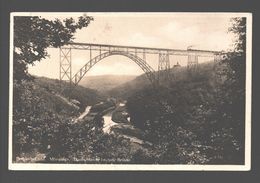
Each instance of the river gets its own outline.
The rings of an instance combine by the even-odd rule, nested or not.
[[[91,108],[91,106],[87,106],[85,109],[85,110],[79,117],[74,120],[74,123],[78,122],[78,120],[80,120],[84,118],[89,112]]]
[[[117,123],[112,120],[112,112],[114,111],[111,111],[107,113],[103,116],[104,122],[103,129],[104,133],[110,133],[110,130],[112,126],[117,125]],[[91,108],[91,106],[87,106],[85,110],[81,115],[80,113],[80,116],[75,119],[74,122],[75,123],[84,118],[89,112]],[[123,106],[124,105],[120,103],[119,106]],[[129,119],[130,121],[130,118]]]
[[[113,121],[112,118],[112,114],[114,111],[114,110],[109,112],[103,116],[104,122],[103,129],[104,133],[110,133],[112,127],[116,125],[120,125],[119,124]],[[119,103],[118,106],[123,107],[125,106],[125,103]],[[130,117],[127,118],[128,122],[130,122]]]
[[[112,120],[112,112],[114,111],[112,111],[108,113],[103,116],[104,122],[103,129],[104,133],[110,133],[110,130],[112,126],[116,125],[118,124],[113,121]]]
[[[125,103],[126,102],[117,104],[115,109],[111,109],[110,111],[103,115],[104,122],[103,127],[103,132],[108,134],[113,133],[116,127],[117,133],[117,134],[123,137],[128,139],[132,142],[138,144],[142,144],[146,143],[142,140],[137,137],[139,136],[135,136],[136,132],[138,134],[142,133],[142,132],[131,124],[129,115],[126,119],[128,120],[123,120],[122,122],[120,116],[117,120],[119,119],[120,120],[116,122],[112,120],[112,114],[118,110],[119,110],[120,115],[122,115],[122,116],[127,114],[127,112],[125,108]],[[87,106],[85,110],[79,117],[75,119],[75,123],[82,119],[89,114],[91,107],[92,106]],[[123,132],[127,130],[128,134],[126,134]],[[118,130],[120,131],[118,134]],[[131,131],[132,133],[129,134]]]
[[[120,136],[130,140],[130,142],[141,145],[146,144],[151,145],[151,143],[147,142],[145,142],[141,139],[138,136],[142,133],[141,130],[136,128],[130,121],[130,116],[127,117],[126,120],[116,122],[112,120],[112,113],[117,111],[118,110],[119,110],[122,116],[128,114],[125,107],[125,103],[126,102],[117,104],[117,108],[109,112],[103,116],[104,122],[103,129],[104,133],[116,133]]]

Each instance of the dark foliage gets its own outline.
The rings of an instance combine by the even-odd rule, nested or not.
[[[22,80],[31,78],[27,71],[28,63],[33,65],[35,61],[40,61],[48,56],[46,49],[51,46],[56,48],[61,46],[67,43],[73,39],[74,34],[77,30],[88,26],[93,19],[92,17],[86,16],[80,16],[76,22],[73,18],[69,18],[62,20],[56,19],[52,21],[36,16],[14,16],[14,48],[13,52],[14,56],[14,79],[19,82]]]
[[[50,79],[42,77],[36,77],[35,79],[35,83],[49,92],[56,95],[63,96],[66,98],[71,98],[69,99],[78,101],[78,104],[77,104],[80,108],[80,112],[84,111],[86,106],[91,106],[95,104],[104,99],[97,91],[80,86],[73,86],[73,88],[71,88],[70,84],[66,82],[57,80],[58,79]]]
[[[91,108],[91,112],[98,112],[103,111],[107,109],[115,106],[115,103],[111,100],[112,101],[108,101],[100,103],[95,105]]]
[[[125,163],[121,160],[127,160],[131,155],[129,141],[123,138],[113,135],[104,134],[102,130],[103,126],[103,121],[101,115],[93,120],[87,121],[86,119],[84,122],[71,125],[67,124],[61,125],[59,130],[54,134],[54,138],[50,146],[51,147],[49,152],[47,155],[46,162],[53,163],[119,163]]]
[[[72,118],[79,114],[80,111],[78,106],[73,104],[64,96],[60,93],[60,88],[59,81],[45,78],[36,78],[35,80],[31,81],[14,82],[13,109],[13,157],[14,159],[22,153],[29,153],[35,149],[36,149],[41,153],[45,153],[52,140],[55,139],[54,136],[61,128],[61,127],[70,123]],[[75,96],[80,97],[77,93],[82,93],[82,98],[77,98],[82,105],[99,103],[100,97],[94,91],[80,87],[76,89]],[[69,87],[69,83],[63,83],[62,87]]]
[[[77,106],[72,104],[64,94],[66,95],[66,91],[60,94],[60,85],[59,81],[45,78],[36,78],[32,81],[14,82],[13,134],[13,161],[27,162],[31,162],[35,155],[43,154],[47,158],[38,160],[39,162],[62,163],[89,163],[98,162],[102,163],[121,162],[131,157],[129,141],[116,136],[104,134],[102,130],[103,126],[103,120],[102,115],[97,114],[94,118],[87,118],[80,122],[75,124],[72,123],[73,119],[78,116],[80,110]],[[83,87],[77,86],[74,90],[70,97],[78,100],[82,105],[93,105],[99,102],[102,97],[98,96],[94,91]],[[99,112],[101,114],[103,110],[115,105],[112,101],[108,101],[100,108],[95,108],[95,112]],[[69,83],[64,82],[61,87],[69,88]]]
[[[66,123],[70,117],[76,114],[77,110],[73,106],[68,105],[63,101],[48,92],[40,87],[36,85],[32,82],[26,82],[18,83],[14,82],[14,97],[13,120],[13,159],[20,155],[22,153],[29,152],[36,148],[41,151],[45,151],[50,138],[53,136],[54,131],[56,131],[58,127],[61,123]]]

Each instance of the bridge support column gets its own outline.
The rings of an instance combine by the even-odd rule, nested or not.
[[[69,81],[71,83],[72,70],[71,67],[71,48],[60,48],[60,81]]]
[[[166,53],[159,53],[159,58],[158,73],[158,81],[160,84],[160,81],[166,80],[166,81],[170,80],[170,63],[169,56],[168,52]]]
[[[196,69],[198,65],[198,55],[194,54],[196,53],[191,54],[191,52],[188,56],[188,60],[187,67],[189,69]]]
[[[144,48],[143,51],[143,59],[146,63],[146,52]]]
[[[65,81],[69,82],[70,85],[69,90],[70,90],[69,93],[71,92],[72,82],[72,71],[71,67],[72,67],[71,59],[72,57],[71,52],[71,48],[60,48],[60,80],[61,93],[63,93],[65,89],[66,88],[62,88],[62,83],[61,81]],[[70,100],[70,95],[69,98]]]

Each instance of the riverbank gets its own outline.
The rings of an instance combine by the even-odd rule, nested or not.
[[[124,138],[130,140],[130,142],[141,146],[138,148],[142,148],[142,146],[151,146],[153,145],[149,142],[143,140],[144,134],[144,132],[138,128],[137,128],[131,123],[130,118],[131,118],[127,110],[125,105],[126,101],[117,104],[115,109],[112,111],[103,116],[104,120],[104,127],[103,129],[105,133],[114,134]]]
[[[103,101],[91,107],[92,106],[87,106],[85,110],[74,122],[88,122],[92,121],[96,118],[102,119],[104,120],[100,122],[104,124],[103,125],[102,129],[105,134],[112,134],[127,139],[132,143],[133,143],[143,146],[141,145],[148,146],[152,146],[152,144],[146,141],[145,142],[143,138],[144,136],[144,132],[138,128],[135,127],[130,121],[130,115],[129,115],[125,105],[126,101],[116,103],[115,101],[111,102],[111,100],[106,100],[108,101]]]

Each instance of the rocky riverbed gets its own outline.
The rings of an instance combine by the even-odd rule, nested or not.
[[[76,122],[81,123],[87,123],[93,121],[98,118],[102,122],[99,124],[103,124],[103,127],[101,126],[104,134],[117,136],[117,137],[129,140],[131,152],[133,153],[141,149],[143,150],[152,147],[151,143],[144,140],[144,132],[138,128],[134,126],[131,121],[131,117],[128,113],[125,105],[127,101],[116,102],[115,100],[111,100],[107,100],[99,103],[91,107],[87,106],[85,112],[76,119]]]
[[[130,140],[130,142],[140,145],[148,146],[153,144],[143,140],[144,133],[140,129],[135,127],[130,121],[131,117],[129,115],[125,106],[126,101],[123,102],[121,102],[116,105],[115,109],[109,112],[103,116],[104,122],[104,127],[103,129],[105,133],[114,134],[125,138]]]

